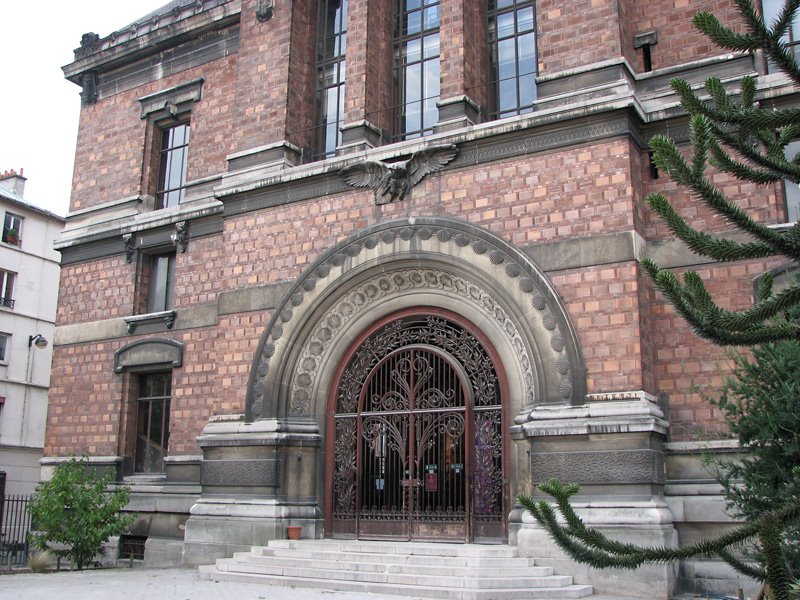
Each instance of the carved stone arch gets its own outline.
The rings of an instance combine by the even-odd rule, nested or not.
[[[512,415],[523,421],[528,408],[542,404],[583,404],[586,392],[585,371],[574,327],[558,295],[545,275],[527,256],[491,232],[454,219],[436,218],[407,218],[373,226],[356,233],[329,250],[301,275],[276,309],[261,338],[250,375],[246,406],[246,420],[273,419],[323,428],[329,383],[346,348],[368,325],[383,316],[412,305],[441,307],[462,314],[480,327],[495,346],[509,376]]]

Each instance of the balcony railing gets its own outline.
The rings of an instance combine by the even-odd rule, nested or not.
[[[12,309],[14,308],[15,300],[11,298],[1,297],[0,298],[0,307],[4,307]]]

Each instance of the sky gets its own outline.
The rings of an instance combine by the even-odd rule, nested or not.
[[[79,47],[82,34],[92,31],[99,34],[102,38],[166,4],[170,0],[136,0],[129,2],[118,0],[17,0],[13,2],[3,2],[3,25],[0,37],[0,58],[5,66],[0,83],[0,172],[23,169],[26,179],[24,200],[63,217],[68,211],[80,108],[80,88],[64,78],[61,67],[73,61],[73,49]]]

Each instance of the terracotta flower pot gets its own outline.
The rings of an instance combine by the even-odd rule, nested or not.
[[[302,526],[287,526],[286,530],[288,539],[293,540],[298,540],[301,538]]]

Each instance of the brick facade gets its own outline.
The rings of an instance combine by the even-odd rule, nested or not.
[[[720,383],[728,368],[724,352],[697,338],[655,289],[637,260],[652,249],[669,249],[667,267],[698,269],[721,305],[739,309],[750,302],[754,276],[779,264],[768,261],[722,265],[698,264],[676,245],[665,225],[645,205],[647,193],[664,192],[694,226],[722,233],[729,227],[665,177],[652,174],[646,140],[652,133],[682,133],[686,121],[656,107],[645,120],[634,102],[603,95],[627,85],[629,100],[638,96],[643,66],[632,36],[656,28],[659,42],[652,49],[653,68],[697,75],[699,59],[708,59],[701,73],[727,68],[730,60],[690,28],[690,15],[708,9],[730,24],[736,19],[731,0],[635,2],[624,0],[536,1],[535,6],[541,110],[491,123],[483,111],[476,125],[438,132],[432,144],[456,144],[461,154],[443,170],[426,176],[401,202],[376,205],[373,190],[347,187],[338,176],[339,169],[366,160],[405,160],[428,140],[386,144],[392,127],[393,80],[390,2],[349,1],[344,129],[372,126],[382,134],[368,143],[358,137],[334,159],[307,163],[313,141],[317,7],[315,2],[277,2],[271,20],[256,20],[256,1],[209,2],[175,26],[183,33],[174,53],[188,66],[160,75],[158,69],[141,65],[141,82],[116,93],[108,82],[96,102],[82,108],[70,218],[59,247],[64,252],[58,318],[61,337],[55,351],[46,454],[55,457],[84,453],[124,457],[134,444],[135,374],[148,371],[144,363],[115,370],[115,352],[129,352],[140,341],[168,339],[181,344],[182,365],[173,369],[169,457],[195,457],[205,451],[198,437],[211,420],[250,412],[268,342],[276,327],[294,327],[299,340],[357,279],[296,288],[319,265],[338,247],[351,237],[406,218],[450,219],[480,229],[490,241],[509,245],[541,272],[563,308],[562,330],[574,328],[580,361],[569,363],[574,387],[594,398],[636,393],[668,404],[669,440],[695,440],[699,433],[725,436],[720,417],[702,396]],[[481,108],[489,104],[486,8],[466,0],[441,0],[441,101],[464,96]],[[153,212],[155,132],[162,111],[141,118],[142,99],[160,92],[173,95],[191,121],[186,200],[179,207]],[[176,248],[172,324],[125,325],[140,312],[147,285],[140,266],[149,253]],[[760,221],[777,224],[786,219],[780,186],[758,188],[716,175],[714,181]],[[334,265],[366,275],[391,267],[390,252],[366,245]],[[498,303],[524,330],[537,314],[512,288],[498,291]],[[111,40],[96,54],[65,67],[70,78],[88,69],[104,69],[103,56],[123,49]],[[406,263],[414,268],[448,263],[420,250]],[[301,150],[290,162],[265,157],[282,143]],[[200,99],[181,100],[179,86],[202,78]],[[500,278],[503,269],[484,275],[464,267],[487,290]],[[188,224],[188,242],[183,250],[173,239],[181,223]],[[443,241],[438,251],[460,264],[464,256]],[[299,346],[279,368],[292,369]],[[114,66],[103,75],[110,81],[120,75]],[[664,106],[677,101],[663,88]],[[180,54],[181,43],[201,50]],[[458,306],[459,298],[447,298],[446,307]],[[223,48],[215,39],[237,41]]]

